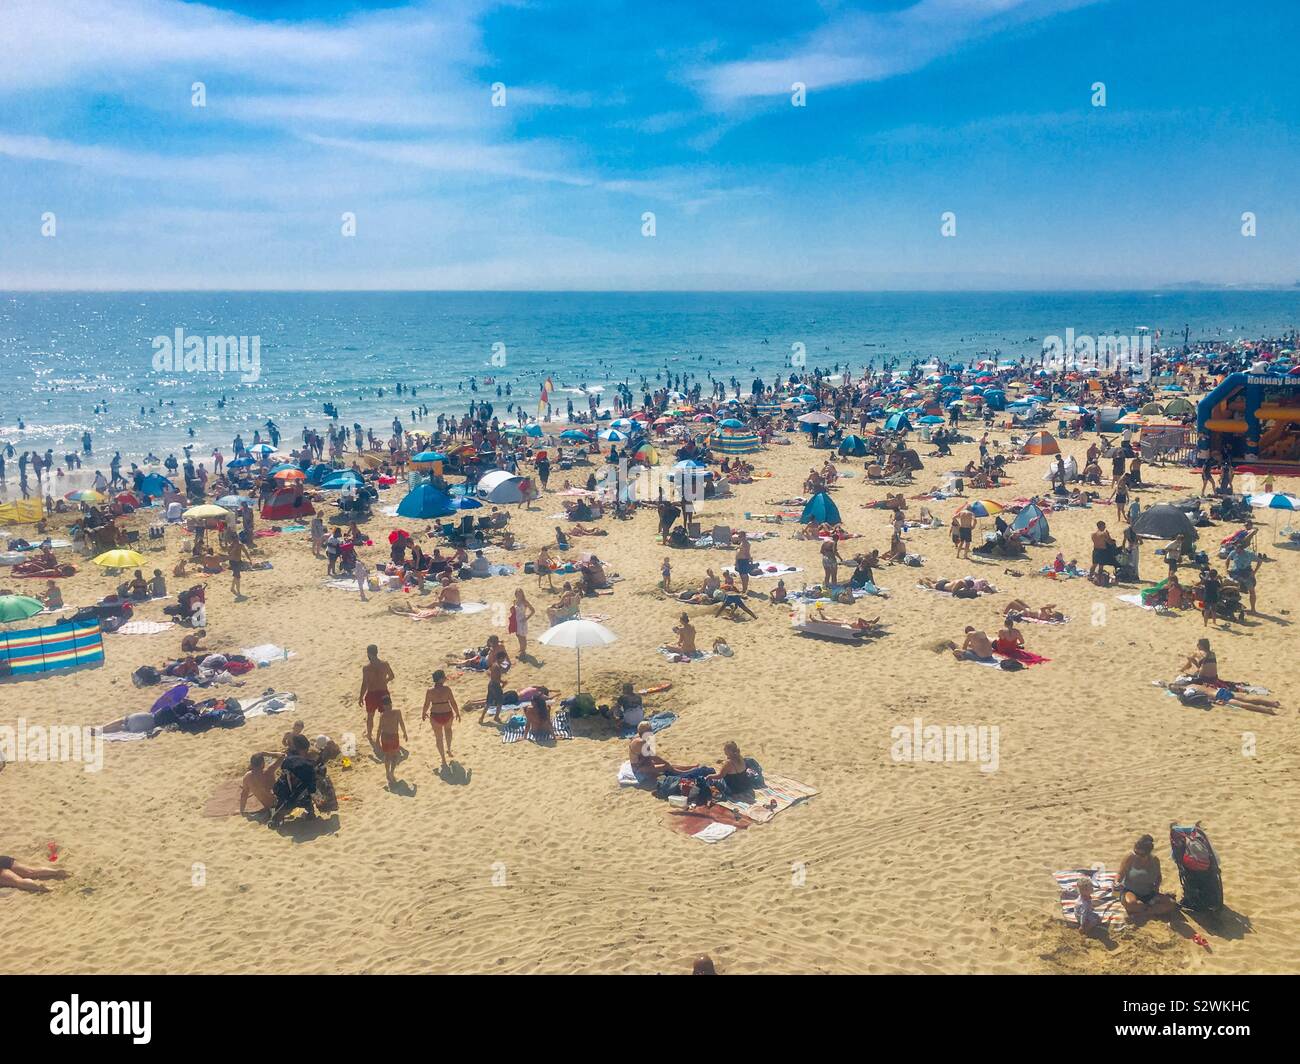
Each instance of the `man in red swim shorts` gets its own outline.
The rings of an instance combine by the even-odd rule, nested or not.
[[[367,647],[368,662],[363,666],[360,692],[358,698],[358,705],[364,705],[366,712],[367,740],[373,743],[374,714],[381,708],[383,698],[389,694],[388,685],[394,678],[393,671],[387,662],[379,658],[377,646],[372,644]]]

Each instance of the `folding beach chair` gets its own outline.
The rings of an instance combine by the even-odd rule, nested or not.
[[[711,536],[714,546],[730,547],[732,544],[732,531],[730,527],[725,525],[714,525]]]

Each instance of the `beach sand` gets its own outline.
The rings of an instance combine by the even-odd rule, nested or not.
[[[248,696],[270,686],[298,694],[298,710],[229,730],[107,745],[100,773],[72,764],[10,764],[0,776],[0,852],[41,862],[52,840],[73,876],[44,897],[0,890],[3,972],[576,972],[681,973],[704,951],[726,972],[955,973],[1268,973],[1300,970],[1300,908],[1293,873],[1300,857],[1295,622],[1300,556],[1261,532],[1260,616],[1212,636],[1223,676],[1267,686],[1285,705],[1280,716],[1185,708],[1150,683],[1172,677],[1203,631],[1199,613],[1165,617],[1117,602],[1123,590],[1028,575],[1061,551],[1087,565],[1087,533],[1098,518],[1118,532],[1113,505],[1050,516],[1057,544],[1032,548],[1027,561],[954,562],[946,528],[909,535],[925,568],[885,567],[877,577],[891,598],[828,608],[832,616],[881,615],[889,635],[860,648],[797,637],[788,610],[753,598],[758,621],[734,622],[691,607],[702,648],[723,636],[735,656],[675,665],[657,653],[682,607],[655,590],[662,558],[670,554],[677,586],[731,563],[730,550],[671,551],[658,544],[654,512],[600,523],[609,536],[577,541],[625,577],[613,593],[583,603],[620,637],[612,647],[583,653],[583,687],[609,702],[623,679],[674,684],[647,704],[680,714],[657,744],[670,761],[717,761],[729,739],[769,770],[817,787],[819,795],[713,846],[669,830],[665,803],[615,783],[628,744],[602,732],[549,746],[501,743],[497,729],[469,712],[455,730],[455,773],[440,778],[434,737],[418,720],[427,677],[448,655],[486,640],[502,610],[416,624],[388,610],[417,596],[377,593],[368,601],[328,587],[304,532],[256,541],[275,569],[244,575],[245,601],[233,602],[227,576],[208,577],[209,645],[223,650],[276,641],[297,655],[209,693]],[[1227,914],[1206,933],[1209,951],[1160,923],[1120,931],[1111,950],[1061,923],[1053,870],[1120,862],[1140,833],[1154,834],[1168,890],[1178,889],[1166,842],[1169,821],[1203,821],[1222,861]],[[243,771],[251,751],[275,749],[295,717],[314,734],[361,736],[353,769],[332,768],[341,810],[314,828],[201,816],[211,792]],[[149,707],[159,690],[133,687],[132,670],[176,654],[183,629],[153,636],[107,636],[104,667],[0,687],[0,722],[91,724]],[[750,458],[771,474],[703,506],[702,523],[780,531],[753,554],[805,567],[788,588],[820,579],[817,544],[793,538],[798,526],[747,522],[742,514],[774,511],[765,501],[799,494],[806,470],[826,457],[799,440]],[[993,632],[1010,597],[1059,604],[1068,625],[1023,625],[1028,646],[1051,661],[1013,674],[960,662],[931,648],[971,624]],[[366,745],[357,694],[365,646],[374,641],[396,672],[393,694],[411,733],[395,793]],[[922,723],[998,726],[999,769],[986,773],[975,763],[896,763],[891,757],[891,728]],[[509,686],[538,682],[573,693],[573,652],[536,646],[549,596],[523,575],[466,582],[464,596],[503,605],[520,586],[539,611],[530,628],[539,665],[516,664]],[[842,552],[888,547],[888,512],[859,508],[887,492],[864,481],[861,460],[833,494],[853,539]],[[528,512],[511,507],[512,527],[527,549],[492,560],[528,561],[551,535],[560,501],[549,493]],[[918,576],[984,575],[1001,593],[967,602],[916,589]],[[1013,463],[1013,484],[984,494],[1004,502],[1043,490],[1047,458]],[[94,602],[115,583],[86,561],[62,589],[69,604]],[[1178,488],[1139,492],[1143,505],[1195,491],[1195,473],[1148,467],[1146,478]],[[975,455],[966,444],[949,460],[928,460],[909,498]],[[370,566],[387,557],[387,531],[416,525],[375,515]],[[169,576],[181,541],[172,530],[164,553],[143,552]],[[453,680],[461,703],[484,696],[482,675]],[[1156,580],[1165,568],[1145,544],[1141,575]],[[946,524],[959,501],[927,503]],[[137,610],[137,618],[162,620],[162,602]],[[1230,527],[1203,531],[1201,546],[1215,545]],[[1089,440],[1063,442],[1080,460]]]

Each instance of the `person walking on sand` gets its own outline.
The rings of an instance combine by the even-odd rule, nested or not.
[[[386,694],[381,698],[379,719],[377,727],[379,748],[383,758],[387,781],[390,786],[397,784],[394,771],[402,752],[401,740],[409,741],[403,716],[400,711],[393,707],[390,695]]]
[[[373,744],[373,716],[380,708],[383,698],[389,694],[388,683],[393,680],[395,674],[387,662],[379,658],[377,646],[372,644],[367,647],[368,662],[363,666],[358,705],[364,705],[366,712],[367,739]]]
[[[535,614],[535,609],[527,600],[522,589],[516,589],[508,624],[508,631],[516,635],[519,647],[518,655],[521,659],[526,653],[528,620]]]
[[[484,723],[489,707],[494,710],[494,719],[499,719],[501,709],[504,703],[504,693],[503,678],[508,665],[508,655],[504,649],[498,649],[488,656],[488,679],[486,695],[479,723]]]
[[[740,592],[742,596],[747,595],[752,568],[752,546],[745,531],[740,529],[737,533],[737,548],[735,556],[735,566],[740,582]]]
[[[825,583],[828,589],[833,587],[836,583],[839,563],[841,559],[838,549],[838,542],[832,537],[822,543],[820,550],[823,567]]]
[[[251,563],[251,556],[247,548],[236,535],[231,534],[228,541],[228,560],[232,576],[232,591],[236,598],[242,598],[241,583],[241,575],[246,559]]]
[[[352,575],[356,583],[360,596],[360,601],[367,602],[366,590],[369,573],[368,567],[360,555],[357,555],[354,562]]]
[[[976,524],[976,516],[968,509],[963,509],[955,515],[953,521],[957,532],[956,557],[970,559],[970,554],[974,528]]]
[[[448,758],[452,756],[452,726],[453,718],[458,722],[461,718],[459,708],[453,692],[445,685],[446,675],[443,670],[437,670],[432,675],[433,686],[427,690],[421,720],[428,719],[431,724],[443,768],[448,768]]]

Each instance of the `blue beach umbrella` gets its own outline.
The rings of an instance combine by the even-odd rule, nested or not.
[[[540,424],[534,423],[529,423],[524,430],[525,434],[531,437],[541,437],[544,433]]]
[[[735,418],[728,418],[723,420],[719,423],[721,427],[735,429],[744,428],[744,422]]]
[[[237,458],[227,463],[227,467],[232,469],[248,467],[254,465],[254,460],[246,456]]]
[[[584,432],[574,429],[567,429],[559,435],[561,439],[577,441],[590,442],[590,437]]]

